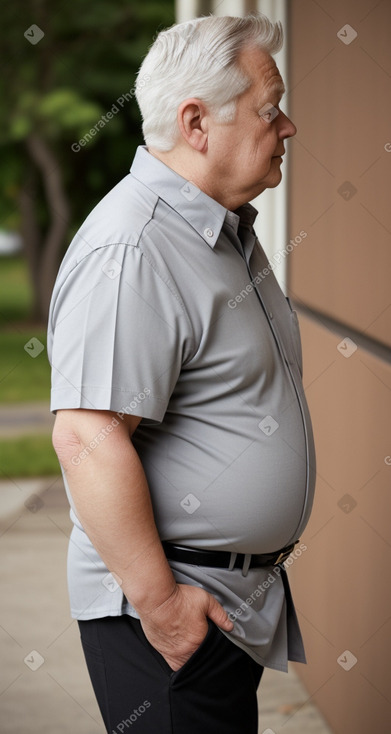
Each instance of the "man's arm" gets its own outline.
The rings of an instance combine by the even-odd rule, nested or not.
[[[179,669],[199,646],[207,633],[207,616],[223,629],[229,631],[234,628],[225,611],[213,596],[199,587],[177,584],[165,556],[154,520],[150,495],[143,467],[131,441],[131,437],[141,419],[136,416],[124,416],[122,421],[115,412],[78,409],[58,410],[53,433],[53,444],[60,462],[65,471],[70,491],[80,520],[88,536],[108,569],[119,577],[124,594],[140,616],[142,627],[149,641],[163,656],[173,670]],[[116,417],[119,422],[80,463],[71,461]]]

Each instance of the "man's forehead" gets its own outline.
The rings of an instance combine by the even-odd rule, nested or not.
[[[252,78],[253,83],[252,86],[257,88],[262,95],[269,95],[276,93],[281,96],[285,93],[285,86],[275,61],[273,57],[268,53],[258,48],[247,49],[243,52],[240,60],[243,71]]]
[[[259,72],[257,76],[257,81],[259,85],[266,93],[270,94],[274,92],[282,95],[285,91],[285,86],[277,66],[274,60],[271,56],[268,56],[267,61],[259,65]]]

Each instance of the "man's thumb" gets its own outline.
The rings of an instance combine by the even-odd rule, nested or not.
[[[207,612],[207,616],[219,627],[227,631],[231,631],[233,628],[233,623],[228,617],[227,613],[217,600],[211,595],[209,595],[209,607]]]

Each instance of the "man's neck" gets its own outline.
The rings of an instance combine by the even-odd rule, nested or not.
[[[243,197],[243,194],[232,192],[228,195],[227,188],[221,180],[215,181],[212,173],[205,170],[200,158],[195,155],[191,156],[184,154],[182,150],[175,148],[169,151],[159,151],[153,148],[148,148],[148,152],[186,180],[190,181],[202,191],[230,211],[234,211],[241,206],[249,201]],[[230,184],[232,187],[232,180]]]

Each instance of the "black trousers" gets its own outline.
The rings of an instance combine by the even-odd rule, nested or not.
[[[182,668],[174,672],[165,660],[146,639],[139,621],[127,615],[78,622],[87,665],[93,687],[107,731],[111,734],[121,734],[133,731],[137,734],[256,734],[258,730],[258,716],[256,692],[264,668],[252,660],[250,656],[229,640],[214,623],[208,620],[208,632],[200,646]]]

